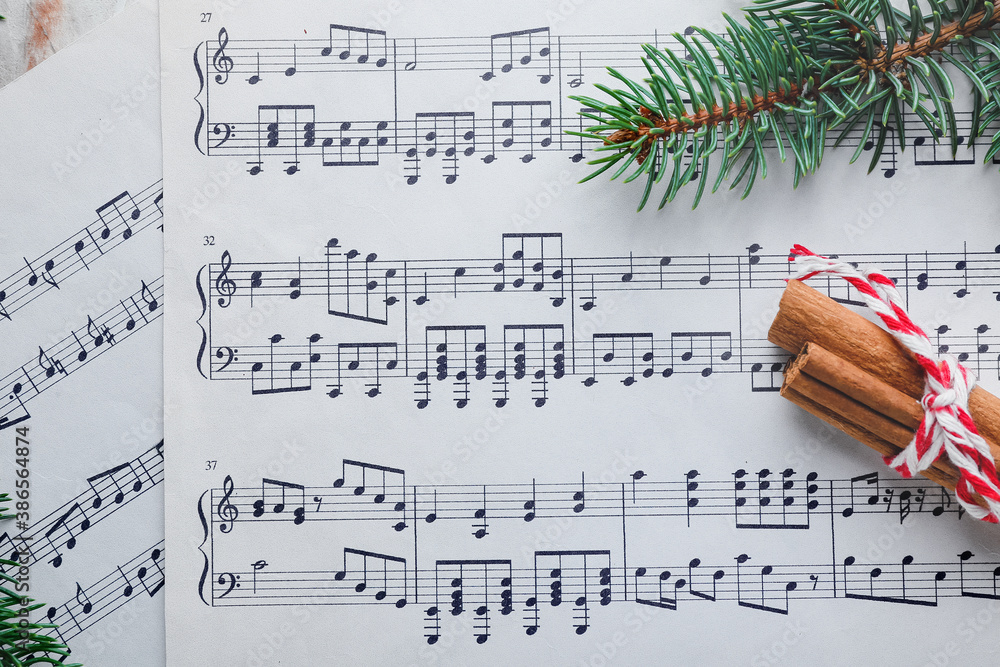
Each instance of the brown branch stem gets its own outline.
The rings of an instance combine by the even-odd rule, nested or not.
[[[755,95],[738,103],[731,102],[726,109],[715,104],[711,110],[703,109],[693,114],[684,113],[674,118],[665,118],[642,105],[638,111],[650,124],[642,124],[636,129],[619,129],[605,139],[605,145],[628,143],[633,144],[642,136],[643,140],[637,159],[640,165],[647,158],[653,144],[658,138],[697,130],[705,126],[715,126],[738,121],[742,127],[759,113],[769,111],[778,104],[793,105],[803,96],[802,87],[792,83],[787,91],[783,88],[760,95]],[[966,22],[956,21],[943,25],[937,36],[932,40],[932,33],[926,33],[917,38],[911,47],[908,41],[899,42],[890,55],[883,47],[873,59],[858,58],[855,62],[864,72],[877,71],[886,74],[905,77],[905,59],[909,57],[925,57],[944,48],[957,37],[968,37],[977,32],[1000,24],[1000,10],[987,21],[985,9],[972,14]],[[652,129],[661,129],[662,133],[651,134]],[[838,0],[833,0],[833,7],[838,7]]]
[[[932,41],[932,33],[927,33],[917,38],[912,47],[905,41],[892,50],[891,57],[887,57],[889,52],[883,47],[874,59],[869,60],[860,58],[854,62],[865,71],[872,71],[889,72],[895,66],[904,62],[907,57],[924,57],[942,49],[957,37],[968,37],[978,31],[987,29],[1000,22],[1000,12],[995,12],[988,22],[984,9],[971,15],[967,22],[956,21],[943,25],[937,37]]]

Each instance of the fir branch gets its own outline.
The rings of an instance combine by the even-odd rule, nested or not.
[[[70,654],[69,649],[57,639],[44,632],[54,629],[56,625],[35,623],[27,621],[28,615],[45,605],[15,593],[19,580],[0,570],[0,667],[26,667],[30,665],[47,664],[59,665]],[[0,558],[0,567],[19,567],[18,563]],[[81,664],[65,664],[65,667],[82,667]]]
[[[16,518],[14,514],[5,514],[11,508],[7,507],[0,507],[0,520],[4,520]],[[0,493],[0,504],[12,502],[9,495],[5,493]]]
[[[653,186],[670,173],[660,206],[673,199],[683,185],[699,180],[693,206],[700,202],[713,153],[720,153],[713,191],[731,176],[730,190],[745,181],[743,198],[749,194],[757,177],[766,177],[766,154],[774,147],[783,162],[790,152],[794,159],[794,184],[820,166],[829,132],[840,129],[835,146],[849,136],[859,145],[851,160],[857,160],[866,144],[874,147],[868,171],[874,170],[890,140],[906,147],[904,113],[914,113],[935,140],[947,135],[954,153],[962,139],[956,120],[954,75],[964,76],[972,86],[972,123],[968,139],[970,146],[1000,115],[1000,14],[992,3],[979,0],[908,0],[908,12],[893,8],[887,0],[754,0],[756,6],[746,9],[744,25],[724,15],[729,27],[725,36],[697,28],[694,35],[674,34],[688,58],[645,45],[642,62],[650,76],[639,83],[610,68],[608,72],[626,88],[596,87],[613,99],[609,102],[581,96],[572,97],[599,113],[581,112],[597,124],[574,134],[602,141],[598,151],[610,153],[590,162],[599,166],[585,181],[619,164],[612,181],[635,167],[624,181],[647,178],[639,208],[645,206]],[[1000,132],[994,133],[985,160],[1000,152]]]

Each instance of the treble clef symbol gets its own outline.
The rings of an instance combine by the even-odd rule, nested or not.
[[[232,264],[230,253],[224,250],[221,260],[222,271],[218,276],[215,282],[215,289],[222,296],[218,300],[219,306],[225,308],[231,303],[232,297],[235,293],[237,288],[235,281],[228,277],[228,272]]]
[[[228,34],[225,28],[221,28],[218,37],[219,47],[213,57],[213,66],[218,73],[215,77],[216,82],[220,84],[225,84],[228,80],[229,73],[233,68],[234,64],[232,58],[225,54],[224,50],[228,43]]]
[[[217,507],[217,513],[222,522],[220,525],[221,532],[226,533],[230,532],[239,513],[238,508],[228,501],[234,490],[234,484],[231,476],[227,475],[224,481],[223,488],[224,494]]]

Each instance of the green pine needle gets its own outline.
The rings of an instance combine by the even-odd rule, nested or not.
[[[585,181],[619,164],[611,176],[626,181],[645,179],[639,210],[647,203],[654,186],[666,182],[659,207],[674,199],[681,187],[695,182],[694,208],[704,194],[711,153],[719,153],[712,192],[725,181],[748,197],[757,178],[767,177],[766,155],[776,148],[780,161],[793,158],[793,184],[819,168],[828,136],[858,144],[851,163],[858,159],[865,148],[872,150],[869,172],[876,168],[886,148],[905,145],[904,111],[915,115],[935,140],[946,139],[954,155],[963,139],[956,121],[954,76],[968,80],[973,109],[968,141],[988,136],[987,161],[1000,152],[1000,132],[988,127],[1000,118],[1000,14],[993,3],[980,0],[907,0],[907,12],[893,8],[888,0],[757,0],[745,12],[745,24],[723,15],[729,27],[724,35],[698,28],[675,36],[686,57],[644,44],[642,63],[650,77],[637,82],[610,68],[609,72],[625,89],[596,85],[611,101],[582,96],[570,97],[591,109],[582,115],[596,123],[577,135],[603,140],[603,156],[589,163],[600,166]]]
[[[15,515],[5,513],[11,508],[7,507],[0,507],[0,520],[3,520],[15,518]],[[12,502],[8,494],[4,493],[0,493],[0,504]]]
[[[48,635],[43,631],[54,629],[54,625],[20,621],[27,618],[25,614],[36,611],[45,605],[15,593],[19,580],[0,571],[0,667],[24,667],[41,664],[57,664],[69,654],[69,649],[56,638]],[[0,567],[18,567],[17,563],[0,558]],[[64,665],[66,667],[83,667],[77,663]]]

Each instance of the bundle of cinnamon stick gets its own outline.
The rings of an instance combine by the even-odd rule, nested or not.
[[[923,410],[919,401],[925,390],[924,372],[910,351],[901,345],[889,332],[798,280],[790,280],[780,302],[779,311],[769,331],[768,340],[797,355],[786,366],[781,395],[885,456],[895,456],[908,445],[923,417]],[[994,461],[1000,463],[1000,399],[977,386],[970,395],[969,408],[979,432],[989,445]],[[958,469],[943,456],[922,474],[929,479],[953,491],[959,478]]]

